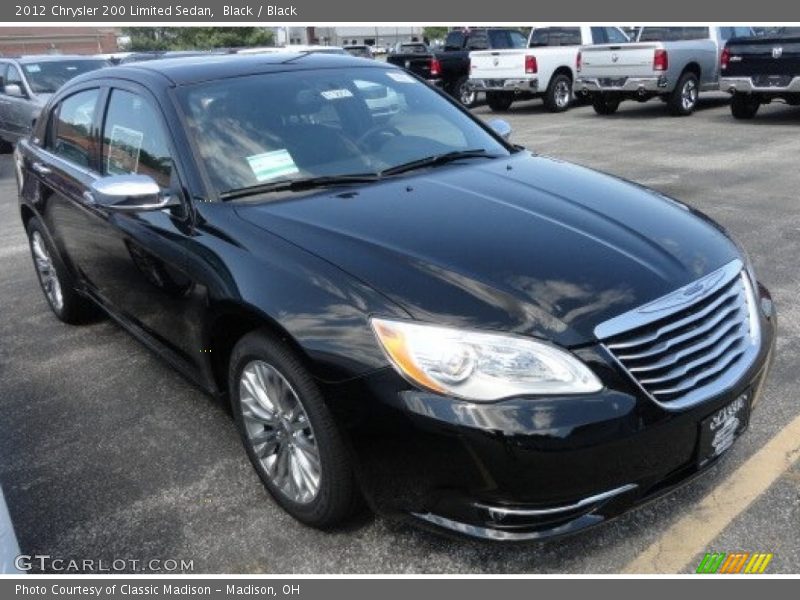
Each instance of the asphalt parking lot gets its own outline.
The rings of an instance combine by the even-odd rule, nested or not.
[[[680,119],[667,116],[662,103],[625,103],[613,117],[598,117],[586,105],[557,116],[546,112],[539,101],[519,103],[503,116],[514,128],[513,140],[535,151],[579,163],[640,182],[701,209],[730,230],[750,252],[760,279],[771,289],[779,310],[780,334],[772,376],[746,434],[706,476],[645,507],[577,537],[529,546],[499,546],[443,538],[406,525],[364,515],[342,530],[324,533],[301,526],[273,503],[247,461],[228,413],[168,368],[117,326],[106,320],[78,328],[62,325],[52,316],[39,289],[18,215],[11,157],[0,156],[0,478],[23,553],[77,559],[190,559],[196,572],[227,573],[407,573],[617,573],[640,563],[642,553],[653,547],[674,548],[675,524],[692,514],[699,530],[715,525],[651,568],[657,571],[693,571],[704,552],[774,552],[768,573],[800,573],[800,464],[782,456],[778,476],[751,505],[719,509],[731,518],[715,519],[715,493],[733,478],[739,494],[750,485],[744,464],[800,414],[797,391],[800,386],[800,174],[800,107],[765,106],[753,122],[733,122],[724,95],[707,96],[694,116]],[[473,111],[483,119],[495,116],[486,107]]]

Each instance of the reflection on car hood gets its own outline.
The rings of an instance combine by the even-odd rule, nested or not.
[[[374,184],[339,188],[262,203],[244,203],[236,209],[241,217],[326,259],[390,297],[418,319],[435,323],[514,332],[545,337],[568,347],[590,341],[596,324],[661,296],[724,265],[739,253],[719,227],[682,205],[636,185],[571,164],[523,153],[506,159],[452,165]]]

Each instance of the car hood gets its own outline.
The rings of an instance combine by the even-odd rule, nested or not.
[[[506,159],[472,160],[371,184],[285,196],[266,202],[242,202],[236,209],[241,217],[337,265],[401,305],[415,319],[454,326],[506,331],[546,338],[567,347],[593,342],[595,325],[674,290],[714,270],[738,256],[738,250],[719,226],[683,205],[640,186],[569,163],[521,152]]]

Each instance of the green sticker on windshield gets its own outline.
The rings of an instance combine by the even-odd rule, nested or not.
[[[299,170],[289,152],[285,149],[278,150],[245,157],[258,182],[274,179],[299,172]]]

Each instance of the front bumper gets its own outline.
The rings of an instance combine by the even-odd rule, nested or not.
[[[771,362],[777,323],[768,293],[761,288],[762,338],[756,359],[735,385],[686,410],[668,410],[649,399],[599,345],[574,351],[603,379],[605,390],[595,395],[551,398],[515,398],[493,403],[471,403],[414,389],[390,367],[333,390],[331,406],[348,436],[356,461],[359,480],[368,502],[379,513],[415,519],[417,523],[443,531],[489,540],[525,541],[572,533],[608,520],[684,483],[716,462],[699,461],[700,422],[745,393],[752,409],[756,405]]]
[[[575,92],[587,94],[600,93],[612,93],[632,95],[643,94],[661,94],[669,92],[670,80],[664,75],[659,76],[645,77],[601,78],[593,78],[577,77],[574,87]]]
[[[469,79],[468,84],[470,88],[476,91],[491,91],[535,94],[539,92],[539,83],[538,78],[530,78],[526,79]]]
[[[732,93],[761,94],[773,95],[788,94],[800,94],[800,76],[792,78],[786,85],[756,85],[750,77],[734,77],[720,78],[720,90]]]

